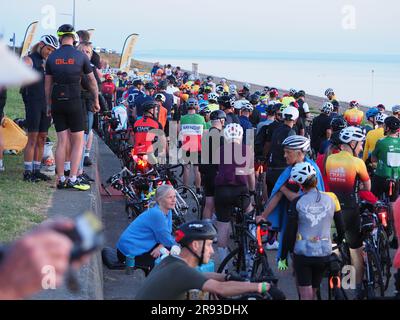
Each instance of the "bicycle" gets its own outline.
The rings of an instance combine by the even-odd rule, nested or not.
[[[276,284],[278,281],[269,265],[263,238],[268,236],[268,232],[270,231],[270,223],[264,222],[257,224],[254,219],[253,214],[249,215],[244,213],[244,210],[240,207],[235,207],[233,213],[235,221],[233,225],[235,242],[237,243],[237,247],[230,252],[223,260],[217,270],[218,273],[237,273],[242,277],[250,279],[250,281],[256,282],[267,281]]]

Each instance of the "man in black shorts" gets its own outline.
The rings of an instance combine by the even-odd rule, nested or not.
[[[88,58],[85,54],[77,50],[73,46],[77,37],[76,33],[71,25],[62,25],[57,31],[61,44],[61,48],[52,53],[47,60],[46,65],[45,92],[46,90],[47,108],[48,113],[50,116],[50,110],[54,121],[58,140],[56,152],[56,159],[57,175],[59,180],[57,185],[58,189],[71,188],[84,191],[90,189],[90,186],[81,183],[77,178],[78,169],[82,156],[84,141],[84,116],[80,97],[81,89],[81,77],[82,73],[86,74],[88,78],[89,89],[94,97],[93,111],[97,113],[100,109],[98,97],[98,88],[96,80]],[[71,139],[71,166],[70,175],[68,179],[64,176],[64,163],[66,154],[66,147],[69,139]]]
[[[213,251],[212,244],[217,232],[211,222],[201,220],[187,223],[182,225],[176,232],[176,241],[183,247],[179,256],[169,256],[162,260],[161,263],[154,268],[144,282],[135,299],[142,300],[184,300],[187,296],[188,290],[199,290],[223,296],[236,296],[248,293],[258,293],[263,294],[268,292],[274,299],[285,299],[284,294],[278,289],[267,282],[257,283],[230,281],[232,277],[230,274],[221,274],[212,272],[206,273],[202,273],[194,268],[208,263]]]

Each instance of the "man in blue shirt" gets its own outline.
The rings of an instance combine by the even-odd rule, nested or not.
[[[252,105],[248,103],[249,104],[244,104],[241,109],[241,114],[239,117],[240,124],[244,131],[243,143],[246,144],[248,144],[246,140],[247,136],[248,135],[253,131],[254,131],[252,124],[249,119],[250,115],[253,110],[253,109]],[[252,130],[250,131],[246,131],[248,130]]]

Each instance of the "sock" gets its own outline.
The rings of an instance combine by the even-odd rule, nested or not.
[[[84,155],[85,157],[89,157],[90,152],[91,151],[86,149]]]
[[[66,162],[68,161],[64,162],[64,170],[66,171],[70,171],[70,165],[71,165],[70,161]]]
[[[3,159],[0,159],[0,167],[3,167]]]
[[[64,183],[66,181],[66,177],[64,176],[62,176],[58,179],[62,182],[60,183]]]
[[[33,171],[33,162],[24,162],[24,167],[25,171]]]
[[[33,163],[33,169],[36,173],[36,171],[40,171],[41,166],[41,162],[35,161]]]
[[[76,174],[75,176],[70,177],[71,182],[74,182],[72,183],[76,182],[77,178]]]

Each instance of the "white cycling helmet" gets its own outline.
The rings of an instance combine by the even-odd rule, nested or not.
[[[249,83],[244,83],[243,86],[243,88],[245,88],[249,90],[250,90],[251,86]]]
[[[290,94],[295,95],[297,92],[297,90],[293,88],[292,88],[289,90]]]
[[[333,112],[334,108],[333,104],[330,102],[325,102],[322,107],[321,110],[322,112],[326,114],[331,114],[329,113]]]
[[[327,90],[326,88],[325,95],[326,97],[327,95],[327,97],[332,94],[334,94],[334,92],[332,88],[328,88]]]
[[[306,162],[296,163],[292,168],[291,173],[291,179],[297,183],[302,185],[306,181],[313,176],[316,176],[316,171],[315,169],[310,163]]]
[[[224,136],[227,141],[231,141],[235,139],[242,139],[243,135],[244,132],[242,127],[239,124],[235,123],[229,123],[224,129]]]
[[[340,131],[339,138],[341,142],[346,143],[346,144],[351,142],[352,141],[357,141],[361,142],[361,141],[365,140],[365,135],[362,129],[358,127],[352,126],[345,128]]]
[[[310,147],[310,140],[307,138],[303,136],[297,135],[293,135],[288,137],[282,142],[282,146],[289,149],[294,150],[300,150],[304,152],[309,151]]]
[[[235,84],[231,84],[230,86],[229,84],[229,93],[232,94],[236,93],[237,87]]]
[[[246,110],[250,112],[252,112],[254,109],[253,105],[247,100],[240,100],[242,101],[242,105],[241,110]]]
[[[234,103],[234,109],[240,110],[242,107],[242,101],[244,100],[236,100]]]
[[[285,120],[290,120],[295,121],[297,120],[299,116],[299,112],[297,108],[291,106],[287,106],[282,112],[282,118]]]
[[[396,105],[392,107],[392,113],[396,113],[400,112],[400,105]]]
[[[209,93],[208,96],[208,100],[212,100],[216,102],[217,102],[218,98],[218,95],[217,94],[212,92],[213,93]]]
[[[377,123],[383,124],[385,120],[385,119],[389,116],[383,113],[378,113],[375,117],[376,124]]]
[[[40,41],[44,43],[46,46],[50,46],[55,49],[57,49],[59,48],[59,44],[58,40],[55,36],[51,35],[43,35],[40,39]]]

